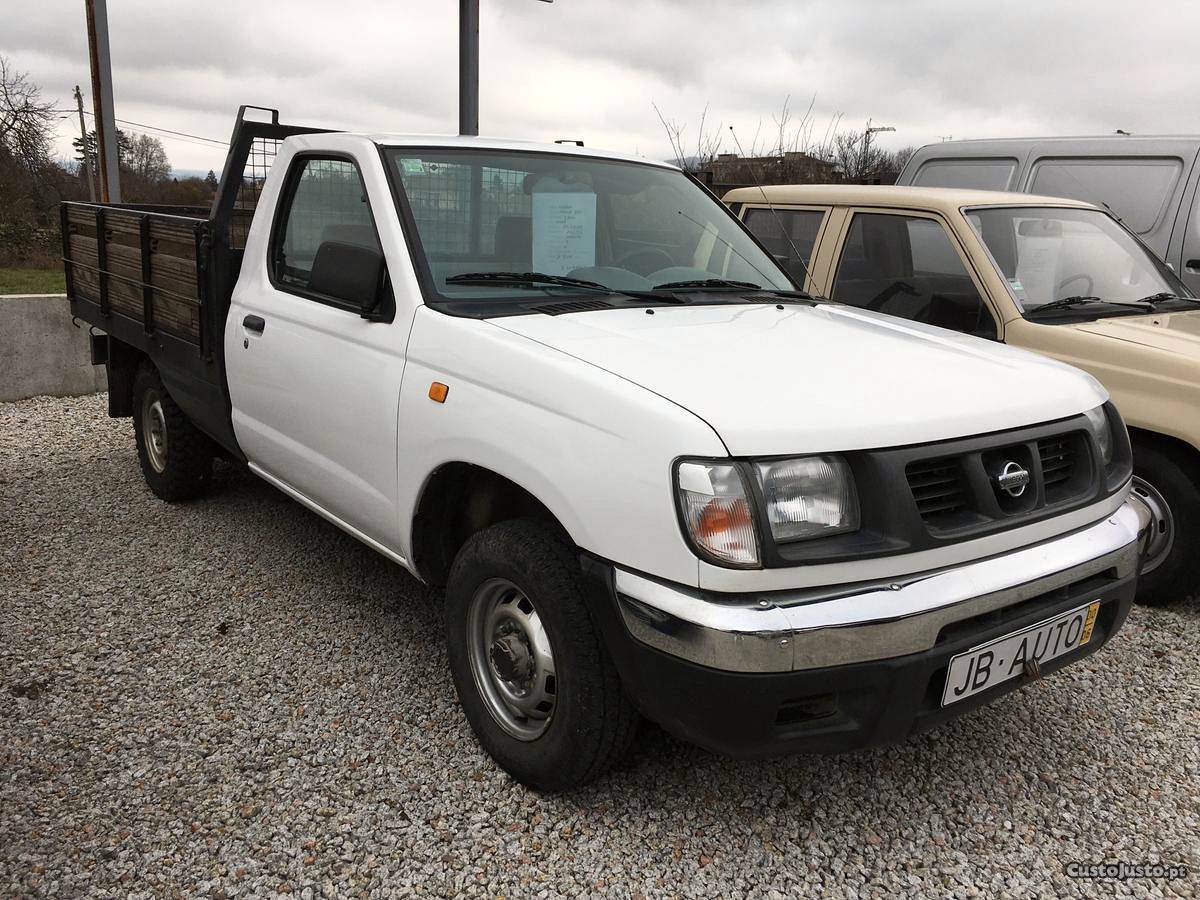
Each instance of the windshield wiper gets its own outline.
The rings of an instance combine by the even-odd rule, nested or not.
[[[516,272],[495,271],[491,272],[467,273],[450,276],[444,280],[449,284],[479,285],[496,284],[535,285],[541,284],[578,288],[597,289],[607,291],[611,289],[597,282],[537,272]]]
[[[1058,310],[1064,310],[1079,306],[1096,304],[1128,307],[1146,311],[1153,311],[1153,304],[1149,301],[1138,301],[1130,302],[1106,300],[1097,296],[1087,295],[1075,295],[1050,302],[1029,310],[1029,315],[1037,315]]]
[[[1180,296],[1171,292],[1165,291],[1152,294],[1142,298],[1137,302],[1148,303],[1154,306],[1161,302],[1167,302],[1172,301],[1196,304],[1200,304],[1200,299]]]
[[[802,301],[816,301],[826,299],[815,296],[803,291],[770,288],[748,282],[717,278],[711,278],[663,283],[654,286],[652,290],[700,290],[767,293],[777,297]]]
[[[739,291],[750,290],[759,291],[770,290],[754,283],[717,278],[688,280],[665,283],[653,286],[653,290],[734,290]]]
[[[667,294],[661,294],[644,291],[611,288],[598,282],[538,272],[498,272],[465,273],[445,278],[446,284],[500,286],[506,285],[517,286],[551,286],[569,288],[594,293],[667,303],[684,304],[686,300]]]

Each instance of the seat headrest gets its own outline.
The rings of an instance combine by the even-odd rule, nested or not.
[[[532,231],[531,218],[526,216],[499,216],[496,222],[495,241],[495,256],[500,259],[523,263],[523,267],[530,267],[532,263]]]
[[[369,225],[351,224],[330,224],[323,227],[321,234],[321,244],[333,242],[374,249],[380,246],[373,227]]]

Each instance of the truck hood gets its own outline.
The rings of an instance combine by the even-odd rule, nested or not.
[[[491,319],[492,324],[556,349],[644,387],[693,412],[713,427],[733,456],[768,455],[876,448],[967,436],[1063,418],[1099,405],[1108,397],[1095,379],[1063,364],[995,343],[844,306],[766,303],[608,310],[552,316],[538,314]]]
[[[1081,332],[1138,344],[1169,352],[1200,358],[1200,310],[1184,311],[1143,316],[1110,318],[1081,323],[1070,326]]]

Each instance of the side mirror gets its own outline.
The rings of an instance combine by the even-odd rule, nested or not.
[[[388,291],[388,283],[386,265],[382,252],[376,248],[336,241],[326,241],[320,244],[313,262],[308,286],[311,291],[342,301],[358,309],[363,317],[374,320],[383,319]]]

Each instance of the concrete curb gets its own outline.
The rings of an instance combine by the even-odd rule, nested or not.
[[[69,304],[65,295],[0,295],[0,401],[13,401],[41,395],[73,396],[103,391],[107,388],[104,368],[91,366],[87,324],[82,322],[78,328],[73,325]]]

